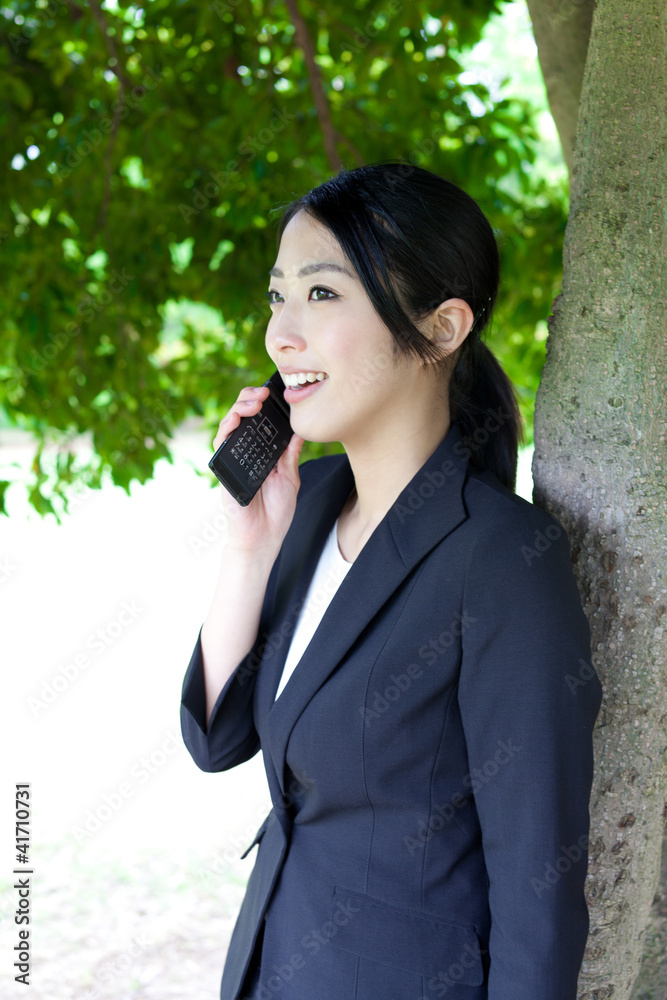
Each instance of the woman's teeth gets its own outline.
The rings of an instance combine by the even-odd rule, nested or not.
[[[316,381],[321,381],[327,378],[326,373],[320,372],[317,373],[311,372],[309,373],[296,373],[282,376],[283,382],[287,388],[294,389],[298,389],[305,385],[310,384]]]

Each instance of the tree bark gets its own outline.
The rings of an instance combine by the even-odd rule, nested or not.
[[[588,47],[595,0],[527,0],[541,68],[544,79],[551,112],[558,131],[565,161],[571,174],[581,90]]]
[[[661,883],[655,898],[645,936],[643,962],[632,993],[632,1000],[665,1000],[667,994],[667,836],[663,841]]]
[[[597,0],[583,85],[573,164],[570,215],[565,237],[563,289],[554,306],[535,418],[534,501],[561,520],[571,540],[574,569],[591,628],[593,662],[603,684],[604,698],[595,734],[596,772],[591,800],[591,828],[587,890],[591,919],[590,936],[579,982],[580,1000],[628,1000],[639,969],[646,927],[659,878],[667,792],[667,386],[667,325],[664,271],[665,225],[662,214],[666,147],[665,12],[663,0]]]

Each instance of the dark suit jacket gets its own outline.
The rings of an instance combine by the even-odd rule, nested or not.
[[[269,577],[256,643],[220,694],[207,732],[200,639],[186,673],[181,714],[184,739],[197,765],[208,772],[232,768],[262,749],[274,808],[257,834],[258,854],[230,945],[221,988],[222,1000],[237,1000],[255,969],[254,997],[306,1000],[573,1000],[588,930],[588,912],[583,890],[587,866],[588,804],[593,770],[592,729],[601,701],[601,688],[590,661],[590,633],[571,566],[568,538],[558,520],[506,489],[492,473],[475,471],[456,422],[382,520],[351,567],[281,696],[273,703],[296,617],[324,543],[355,482],[346,455],[331,456],[303,463],[295,516]]]

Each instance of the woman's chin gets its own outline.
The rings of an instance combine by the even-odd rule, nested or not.
[[[290,419],[290,424],[294,433],[308,441],[314,443],[328,443],[340,440],[336,434],[336,429],[330,422],[328,423],[296,414],[292,411]]]
[[[309,428],[310,429],[299,429],[293,426],[292,427],[293,432],[306,441],[313,443],[332,443],[338,440],[336,437],[322,433],[318,433]]]

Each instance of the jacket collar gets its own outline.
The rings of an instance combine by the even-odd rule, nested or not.
[[[329,604],[316,631],[279,698],[274,701],[296,620],[325,542],[355,483],[347,455],[336,456],[322,464],[322,476],[307,490],[298,505],[279,557],[281,562],[276,583],[275,634],[286,636],[281,648],[260,667],[256,697],[257,720],[267,759],[269,754],[283,793],[285,789],[284,774],[287,745],[295,722],[369,622],[377,614],[413,568],[429,551],[468,517],[463,498],[469,455],[458,424],[453,421],[446,436],[399,496],[369,538]]]

